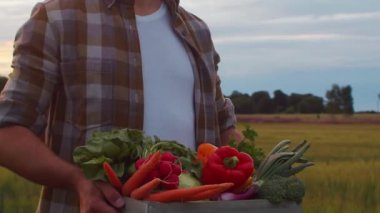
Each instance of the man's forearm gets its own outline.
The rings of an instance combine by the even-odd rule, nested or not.
[[[222,145],[228,145],[228,142],[233,139],[239,142],[242,140],[242,136],[241,133],[238,132],[236,128],[229,128],[221,133],[221,141]]]
[[[36,183],[49,186],[75,190],[77,184],[85,179],[83,174],[79,168],[63,160],[56,155],[36,136],[29,130],[27,128],[19,126],[11,126],[11,127],[0,128],[0,165],[3,166]]]

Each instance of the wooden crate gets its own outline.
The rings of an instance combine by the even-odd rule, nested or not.
[[[302,211],[301,206],[295,203],[284,203],[280,205],[272,205],[269,201],[261,199],[238,201],[202,201],[198,202],[176,203],[162,203],[142,201],[126,198],[126,205],[124,211],[121,213],[245,213],[249,212],[266,213],[301,213]]]

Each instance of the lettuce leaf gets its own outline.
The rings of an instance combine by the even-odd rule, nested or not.
[[[197,161],[195,152],[181,144],[175,141],[162,141],[156,136],[147,136],[140,130],[125,128],[127,129],[120,129],[100,132],[95,132],[85,145],[77,147],[73,153],[73,159],[75,163],[79,165],[88,179],[107,181],[102,165],[105,161],[109,163],[120,178],[124,179],[128,177],[126,176],[131,173],[135,161],[140,158],[144,158],[157,151],[168,151],[176,155],[181,162],[182,168],[195,175],[195,177],[200,178],[201,167],[199,162]]]
[[[119,129],[117,130],[99,132],[95,132],[90,139],[84,146],[80,146],[75,149],[73,153],[73,159],[75,163],[79,165],[88,179],[95,180],[106,180],[106,177],[102,168],[102,164],[106,161],[109,162],[119,177],[124,175],[126,166],[129,162],[134,161],[141,155],[144,144],[153,143],[153,139],[145,136],[141,130],[129,129]]]

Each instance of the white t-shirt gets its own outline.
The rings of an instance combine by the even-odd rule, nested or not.
[[[175,140],[190,148],[195,149],[195,126],[194,103],[194,76],[192,66],[190,62],[189,57],[181,41],[176,35],[171,26],[169,12],[165,4],[162,4],[159,10],[147,16],[136,16],[136,19],[141,48],[144,92],[144,124],[143,129],[146,134],[151,135],[155,135],[164,140]]]

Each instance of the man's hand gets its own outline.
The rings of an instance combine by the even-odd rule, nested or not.
[[[235,141],[239,142],[241,141],[243,137],[241,133],[236,129],[234,128],[230,128],[221,133],[221,139],[222,145],[228,145],[228,142],[232,139],[237,140]]]
[[[125,203],[122,197],[118,191],[113,187],[109,184],[104,182],[93,182],[88,180],[84,180],[77,185],[77,190],[80,200],[80,212],[83,213],[117,213],[120,208],[124,207]]]
[[[98,212],[105,213],[115,213],[124,206],[124,201],[120,193],[109,184],[102,182],[95,182],[87,180],[80,168],[60,158],[54,153],[32,132],[27,128],[20,126],[11,126],[9,127],[0,128],[0,166],[4,166],[9,169],[30,180],[40,184],[52,187],[62,188],[75,191],[79,195],[80,203],[81,213],[94,213]],[[33,164],[29,161],[33,158]]]

